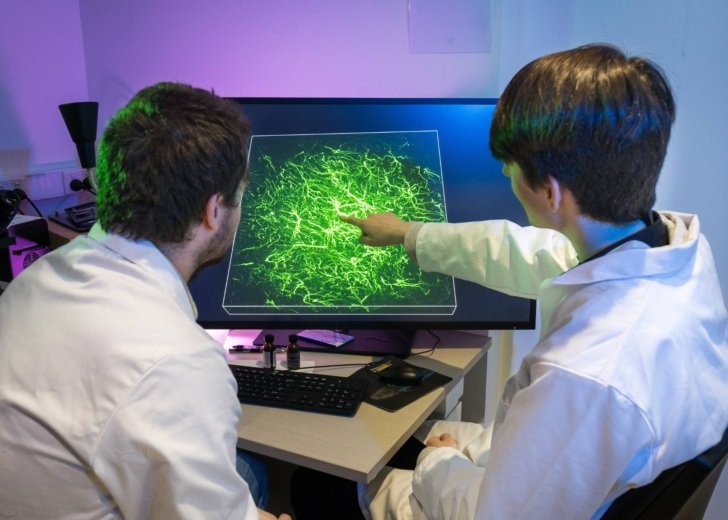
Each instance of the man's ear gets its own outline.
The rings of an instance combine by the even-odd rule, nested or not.
[[[223,195],[218,193],[211,196],[207,199],[203,212],[202,225],[207,229],[211,231],[216,231],[220,224],[219,216],[221,215],[221,211],[220,206],[223,202]]]
[[[549,175],[545,189],[546,189],[547,202],[549,208],[552,213],[556,213],[559,209],[563,200],[563,189],[559,182],[554,177]]]

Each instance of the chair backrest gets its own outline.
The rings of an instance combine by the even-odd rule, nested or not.
[[[728,430],[726,430],[721,441],[716,445],[689,461],[664,471],[652,483],[629,491],[616,499],[602,517],[602,520],[628,520],[699,519],[703,517],[728,455]]]

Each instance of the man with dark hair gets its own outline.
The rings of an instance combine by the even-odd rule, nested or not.
[[[367,509],[374,518],[409,518],[416,512],[431,518],[598,518],[625,490],[652,482],[663,470],[690,459],[719,441],[728,423],[728,318],[710,248],[700,230],[698,216],[653,210],[656,183],[664,158],[676,109],[669,86],[661,71],[647,60],[628,57],[611,46],[590,45],[536,59],[516,74],[499,100],[489,136],[493,154],[504,162],[504,170],[532,225],[524,228],[503,220],[458,224],[405,222],[391,213],[341,217],[362,230],[361,243],[372,246],[401,244],[423,270],[444,273],[539,301],[541,328],[538,342],[506,385],[492,431],[474,424],[443,422],[428,425],[417,435],[428,444],[418,455],[414,470],[394,469],[382,472],[366,490]]]
[[[2,514],[20,518],[275,518],[256,507],[250,488],[236,470],[236,429],[241,415],[235,385],[221,346],[195,323],[196,310],[186,284],[199,268],[222,257],[230,246],[240,218],[240,205],[247,178],[247,147],[249,125],[235,106],[211,93],[182,84],[162,83],[141,90],[110,122],[100,141],[98,167],[98,221],[88,233],[40,259],[13,281],[0,301],[0,500]]]

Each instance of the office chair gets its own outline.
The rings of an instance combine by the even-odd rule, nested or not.
[[[703,518],[712,494],[728,456],[728,430],[726,430],[721,441],[716,445],[691,460],[662,472],[655,481],[647,485],[632,489],[616,499],[602,517],[602,520],[662,520],[667,519],[694,520]]]

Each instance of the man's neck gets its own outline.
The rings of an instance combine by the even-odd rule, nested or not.
[[[183,244],[171,244],[164,243],[160,244],[155,244],[157,247],[176,269],[184,281],[187,284],[199,266],[195,264],[196,260],[196,255],[190,254]]]
[[[581,262],[585,260],[614,243],[631,235],[646,227],[645,221],[640,219],[619,225],[597,221],[584,216],[579,216],[574,223],[560,231],[568,237],[576,249],[578,257]]]

